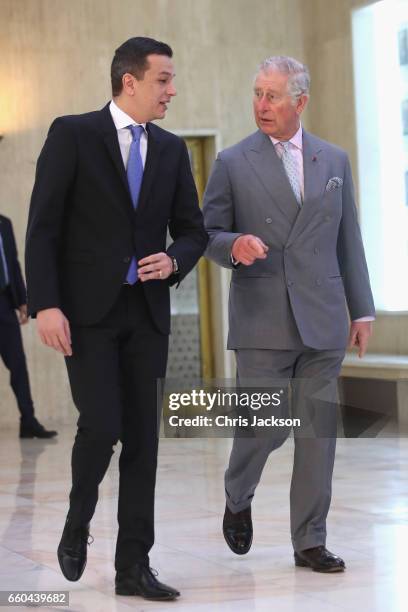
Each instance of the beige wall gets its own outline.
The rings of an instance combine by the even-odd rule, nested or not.
[[[222,148],[233,143],[253,130],[250,89],[253,72],[259,60],[268,55],[280,53],[292,55],[307,62],[312,74],[312,96],[304,122],[308,129],[348,150],[356,173],[357,168],[350,17],[352,7],[370,3],[357,0],[0,0],[0,132],[6,137],[0,144],[0,210],[13,219],[21,256],[30,194],[32,187],[36,160],[51,120],[57,115],[83,112],[101,107],[109,98],[109,65],[115,47],[134,34],[152,36],[170,43],[175,50],[176,80],[179,94],[172,102],[164,127],[176,131],[217,130]],[[38,414],[49,419],[73,419],[65,371],[61,358],[41,346],[35,337],[35,324],[31,324],[23,331]],[[393,315],[392,319],[380,316],[373,345],[376,350],[408,352],[408,326],[406,317]],[[4,368],[0,367],[0,389],[1,423],[16,422],[16,411]]]
[[[303,58],[303,45],[301,0],[0,0],[0,132],[6,137],[0,144],[0,209],[13,220],[19,247],[22,256],[28,205],[34,177],[35,163],[51,120],[61,114],[78,113],[102,107],[109,98],[109,67],[114,48],[133,35],[152,36],[170,43],[174,49],[179,95],[173,100],[164,127],[175,130],[218,129],[222,146],[229,145],[253,130],[250,95],[252,75],[259,60],[272,53],[287,53]],[[35,337],[35,326],[33,322],[23,331],[38,415],[53,418],[73,418],[62,358],[41,346]],[[1,423],[16,422],[16,410],[5,371],[0,367],[0,387]]]
[[[357,157],[352,53],[351,10],[372,4],[369,0],[305,0],[301,5],[305,55],[312,74],[311,99],[308,128],[323,138],[338,144],[349,152],[354,173],[357,195],[358,197],[358,162]],[[408,354],[408,314],[389,314],[379,313],[374,328],[374,333],[370,346],[370,351],[387,353]]]

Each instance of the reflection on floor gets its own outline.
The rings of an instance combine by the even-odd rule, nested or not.
[[[159,578],[180,589],[183,595],[177,603],[159,604],[135,598],[115,597],[113,593],[113,562],[116,528],[117,474],[117,451],[101,488],[99,501],[91,532],[95,539],[89,550],[88,566],[80,583],[68,583],[60,573],[55,552],[65,518],[70,477],[70,452],[74,431],[61,428],[58,441],[18,440],[16,429],[0,433],[0,590],[70,590],[70,610],[100,612],[132,610],[161,612],[165,610],[238,612],[265,611],[327,612],[343,610],[402,612],[408,610],[407,560],[408,556],[408,440],[382,439],[340,440],[338,444],[332,509],[330,514],[328,548],[345,559],[348,568],[345,574],[323,575],[293,566],[289,534],[289,516],[288,495],[293,447],[291,439],[270,458],[253,505],[254,539],[252,550],[244,558],[233,555],[224,543],[220,528],[224,506],[223,491],[223,473],[229,451],[229,440],[162,440],[157,489],[156,521],[156,543],[151,556],[151,564],[160,571]]]

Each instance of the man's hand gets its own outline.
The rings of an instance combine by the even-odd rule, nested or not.
[[[352,322],[350,327],[349,344],[349,348],[355,346],[360,348],[358,354],[361,359],[366,352],[368,344],[369,339],[372,333],[372,321],[363,321],[361,322]]]
[[[155,279],[163,280],[168,278],[173,273],[173,261],[166,253],[162,252],[161,253],[153,254],[138,261],[138,278],[143,282]]]
[[[269,249],[269,247],[263,243],[262,239],[250,234],[240,236],[233,244],[232,249],[232,256],[236,261],[248,266],[253,264],[256,259],[264,259],[268,256],[266,254]]]
[[[27,304],[25,304],[18,307],[18,318],[20,325],[25,325],[28,321],[28,317]]]
[[[66,356],[72,356],[71,339],[70,327],[67,319],[59,308],[51,308],[42,310],[37,313],[37,327],[39,335],[43,344],[52,348]]]

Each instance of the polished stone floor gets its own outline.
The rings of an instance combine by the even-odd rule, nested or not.
[[[293,447],[291,439],[270,458],[253,505],[254,543],[250,553],[244,557],[234,556],[225,545],[220,529],[224,505],[222,476],[229,450],[229,440],[162,440],[157,490],[156,520],[156,542],[150,562],[160,573],[159,578],[180,589],[183,595],[178,601],[165,604],[147,602],[138,598],[115,597],[113,591],[113,560],[115,543],[118,455],[116,451],[100,491],[100,498],[91,531],[95,541],[89,549],[88,565],[80,583],[68,583],[60,573],[55,553],[66,513],[66,501],[70,477],[70,451],[74,430],[61,427],[58,441],[18,440],[16,430],[2,430],[0,436],[0,590],[70,590],[70,606],[56,609],[99,612],[135,610],[142,611],[178,610],[192,612],[329,612],[349,610],[404,612],[408,611],[408,439],[340,440],[338,444],[332,508],[330,513],[328,547],[346,560],[348,569],[344,574],[323,575],[293,566],[288,523],[288,495]]]

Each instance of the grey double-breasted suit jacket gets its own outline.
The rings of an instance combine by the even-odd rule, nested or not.
[[[304,199],[301,208],[297,203],[282,164],[269,137],[258,131],[221,153],[216,158],[204,197],[205,225],[210,238],[206,256],[225,267],[233,269],[230,288],[228,348],[297,349],[303,345],[320,350],[343,349],[347,344],[349,325],[347,307],[352,320],[375,313],[355,203],[351,171],[347,154],[339,148],[303,131]],[[233,267],[231,260],[232,245],[238,236],[247,232],[259,237],[270,247],[265,260],[256,260],[253,265]],[[330,178],[336,178],[332,189],[327,188]]]

